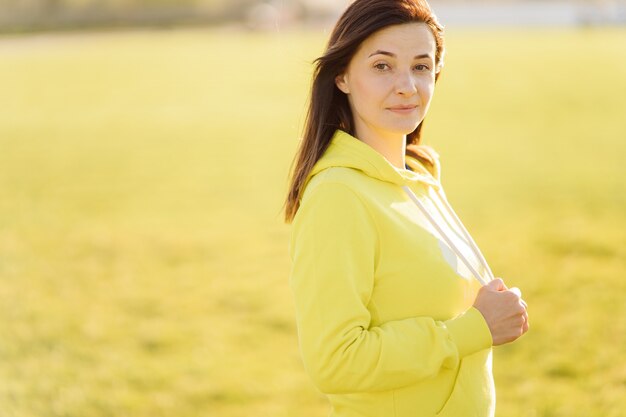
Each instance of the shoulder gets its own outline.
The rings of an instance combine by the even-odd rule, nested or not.
[[[369,200],[366,195],[368,177],[357,170],[345,167],[330,167],[313,176],[304,190],[300,204],[294,220],[295,224],[305,221],[328,222],[339,222],[338,228],[353,223],[372,223],[374,218]]]
[[[330,236],[334,240],[348,240],[366,245],[377,241],[378,229],[376,219],[371,206],[355,184],[355,181],[364,181],[364,175],[355,170],[344,167],[333,167],[324,170],[312,177],[303,194],[301,202],[292,222],[292,246],[296,240],[309,239],[320,241],[326,241]]]
[[[302,204],[313,195],[328,193],[336,193],[345,194],[354,198],[361,198],[363,189],[369,178],[357,170],[346,167],[330,167],[320,172],[312,177],[302,195]]]
[[[342,257],[347,250],[356,253],[368,253],[374,256],[377,250],[379,236],[377,223],[371,206],[353,185],[353,177],[355,173],[346,172],[350,168],[334,167],[325,170],[312,177],[304,192],[300,205],[293,219],[289,253],[296,255],[298,246],[304,251],[327,251],[333,248],[341,247],[346,250],[332,250],[334,256]]]
[[[311,179],[311,183],[333,182],[342,183],[349,187],[353,187],[365,180],[364,175],[359,171],[350,167],[338,166],[327,168],[317,174]]]

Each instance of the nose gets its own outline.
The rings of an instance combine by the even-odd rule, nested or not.
[[[402,71],[397,73],[395,81],[395,88],[396,94],[407,96],[411,96],[417,92],[416,83],[412,74],[408,71]]]

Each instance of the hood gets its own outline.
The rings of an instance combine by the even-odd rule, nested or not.
[[[405,155],[406,164],[412,169],[402,169],[395,166],[376,150],[366,143],[338,128],[334,134],[326,150],[310,172],[305,182],[305,186],[314,175],[330,167],[345,167],[359,170],[370,177],[402,186],[422,182],[427,184],[438,190],[441,188],[439,163],[435,155],[435,167],[432,173],[415,158]]]
[[[456,254],[481,284],[485,285],[488,280],[485,280],[463,252],[446,233],[447,229],[443,229],[437,219],[443,219],[443,213],[431,214],[429,210],[412,191],[411,186],[417,183],[423,183],[432,187],[435,191],[433,195],[440,200],[444,208],[460,229],[465,237],[465,241],[470,247],[487,272],[490,279],[494,279],[493,274],[482,254],[465,227],[447,201],[446,197],[440,182],[440,166],[437,153],[431,148],[425,148],[433,157],[435,163],[432,172],[415,158],[406,154],[405,161],[410,169],[397,168],[386,159],[383,155],[367,144],[342,130],[336,130],[325,152],[316,163],[305,181],[305,187],[313,176],[326,169],[333,167],[345,167],[355,169],[373,178],[395,184],[401,187],[433,226],[441,238]],[[435,203],[434,208],[439,212],[440,208]]]

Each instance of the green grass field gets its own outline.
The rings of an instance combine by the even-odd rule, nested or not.
[[[330,409],[304,373],[298,350],[294,311],[288,284],[290,226],[283,223],[281,211],[289,167],[301,132],[311,70],[310,62],[321,52],[326,34],[295,32],[252,34],[217,29],[42,35],[0,38],[0,417],[325,417]],[[495,274],[521,289],[529,307],[531,330],[515,343],[494,348],[498,417],[618,417],[626,410],[626,283],[624,279],[626,252],[626,165],[626,28],[616,29],[449,30],[447,59],[425,126],[425,141],[440,151],[446,194],[490,262]]]

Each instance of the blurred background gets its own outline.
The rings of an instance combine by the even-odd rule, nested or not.
[[[278,29],[283,27],[323,21],[333,23],[350,1],[346,0],[124,0],[2,0],[0,12],[0,30],[5,32],[59,29],[79,29],[99,27],[121,27],[223,24],[227,22],[239,24],[244,23],[250,28]],[[439,18],[450,24],[461,25],[598,25],[615,24],[622,25],[626,23],[626,2],[622,0],[586,0],[564,1],[523,0],[433,0],[432,6],[436,7]]]
[[[329,405],[305,375],[298,350],[294,311],[288,284],[290,226],[283,222],[282,206],[287,192],[289,169],[301,135],[312,67],[346,1],[158,0],[0,0],[0,417],[193,416],[230,417],[326,417]],[[626,1],[453,1],[430,2],[446,31],[446,62],[424,127],[424,140],[441,154],[443,184],[451,203],[481,247],[495,274],[521,289],[529,308],[531,330],[515,343],[494,348],[498,417],[619,417],[626,408],[626,264],[626,165]]]

